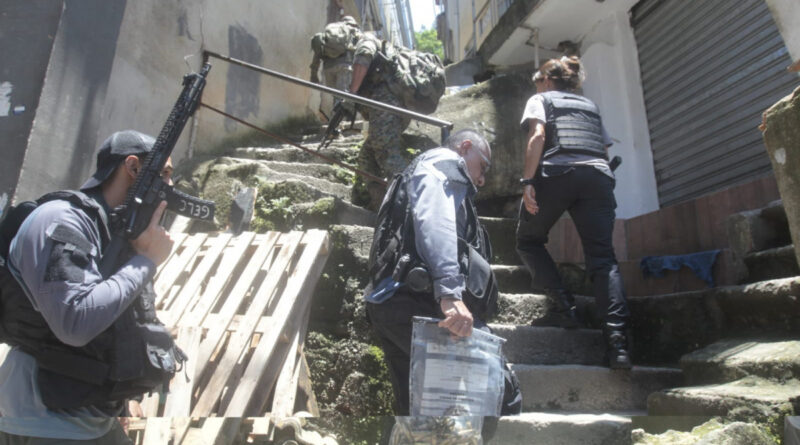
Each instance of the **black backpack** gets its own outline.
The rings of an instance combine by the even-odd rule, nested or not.
[[[80,191],[65,190],[46,194],[35,201],[25,201],[15,206],[11,206],[0,221],[0,344],[8,340],[2,321],[4,304],[2,298],[3,289],[7,286],[10,280],[16,280],[6,266],[10,251],[11,243],[25,220],[40,204],[55,200],[67,200],[81,208],[89,214],[98,217],[96,209],[87,204],[88,197]]]

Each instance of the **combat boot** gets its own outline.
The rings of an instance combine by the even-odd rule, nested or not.
[[[567,329],[574,329],[580,327],[582,324],[578,316],[573,295],[568,291],[564,289],[553,289],[545,291],[549,306],[547,313],[542,317],[532,322],[530,326],[543,327],[559,327]]]
[[[625,323],[606,323],[603,331],[606,344],[606,355],[607,365],[612,369],[630,369],[632,366],[630,355],[629,340],[629,336],[626,331]]]

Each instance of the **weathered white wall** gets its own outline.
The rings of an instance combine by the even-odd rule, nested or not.
[[[790,54],[793,60],[800,60],[800,2],[797,0],[765,0],[769,7]]]
[[[617,182],[615,192],[618,204],[617,218],[629,218],[653,211],[659,208],[650,139],[640,75],[637,48],[626,11],[617,11],[597,23],[585,37],[582,44],[582,60],[587,76],[584,85],[584,94],[596,102],[600,109],[604,124],[611,137],[616,140],[609,152],[610,156],[620,155],[624,162],[616,171]]]
[[[182,76],[190,70],[200,69],[204,49],[227,55],[291,75],[307,79],[311,54],[309,44],[311,36],[323,28],[327,17],[327,9],[317,0],[297,0],[292,2],[232,0],[224,2],[209,0],[137,0],[128,3],[122,25],[100,133],[106,134],[122,128],[135,128],[155,135],[160,129],[180,91]],[[312,113],[319,101],[319,95],[308,89],[291,84],[211,58],[212,67],[202,101],[258,125],[276,122],[288,117]],[[242,126],[206,109],[200,109],[196,115],[199,124],[194,149],[198,152],[213,150],[227,137],[246,129]],[[187,155],[191,121],[185,130],[173,157],[178,161]]]

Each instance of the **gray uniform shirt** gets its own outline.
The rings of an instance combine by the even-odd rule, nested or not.
[[[434,295],[437,301],[441,298],[447,296],[460,299],[465,288],[465,277],[460,271],[458,260],[458,236],[465,237],[467,222],[466,200],[467,193],[474,193],[475,188],[467,177],[466,182],[451,180],[440,168],[442,161],[454,161],[464,164],[463,158],[448,148],[439,148],[424,152],[409,181],[409,200],[413,213],[413,222],[417,252],[428,267],[433,283]]]
[[[137,254],[108,279],[103,280],[98,269],[101,242],[97,227],[85,212],[66,201],[58,200],[42,204],[24,221],[11,244],[8,262],[9,270],[21,285],[35,309],[41,313],[51,329],[61,342],[75,346],[83,346],[106,329],[118,318],[134,299],[144,284],[153,278],[156,268],[155,263]],[[92,407],[56,413],[47,409],[42,402],[36,379],[37,366],[34,358],[18,349],[12,349],[0,367],[0,430],[11,434],[64,439],[93,439],[107,433],[116,419]],[[88,250],[90,261],[82,267],[51,258],[53,246],[71,236],[78,236],[75,243]]]

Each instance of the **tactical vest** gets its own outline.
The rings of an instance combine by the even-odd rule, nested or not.
[[[388,189],[378,213],[369,260],[369,273],[370,281],[366,290],[367,295],[380,283],[389,276],[398,283],[406,283],[410,272],[421,269],[427,272],[427,267],[416,250],[411,207],[408,197],[408,183],[421,157],[419,155],[405,170],[394,177]],[[495,278],[489,263],[492,256],[491,246],[488,234],[480,223],[472,197],[468,193],[463,204],[467,213],[465,236],[458,239],[458,260],[460,271],[466,278],[466,289],[461,298],[472,313],[484,320],[496,311],[498,291]],[[462,164],[454,160],[445,162],[449,163],[443,172],[450,180],[471,183],[467,172]],[[425,278],[430,281],[429,274]]]
[[[154,305],[155,293],[151,282],[146,284],[140,294],[112,325],[84,346],[78,347],[68,345],[58,340],[39,311],[35,310],[25,292],[4,263],[0,269],[0,329],[3,335],[2,341],[12,346],[16,346],[36,359],[38,367],[37,381],[43,402],[50,409],[66,409],[90,406],[107,407],[131,397],[152,391],[167,383],[187,358],[175,344],[166,328],[157,319]],[[109,241],[107,218],[101,204],[81,192],[67,191],[46,195],[38,200],[37,205],[56,199],[67,200],[90,216],[95,223],[105,248]],[[123,256],[118,263],[121,267],[131,256]]]
[[[579,95],[560,91],[550,91],[541,94],[546,114],[546,123],[545,127],[546,137],[543,155],[543,160],[561,153],[578,153],[591,155],[600,158],[607,159],[603,137],[601,120],[598,108],[592,101]]]

